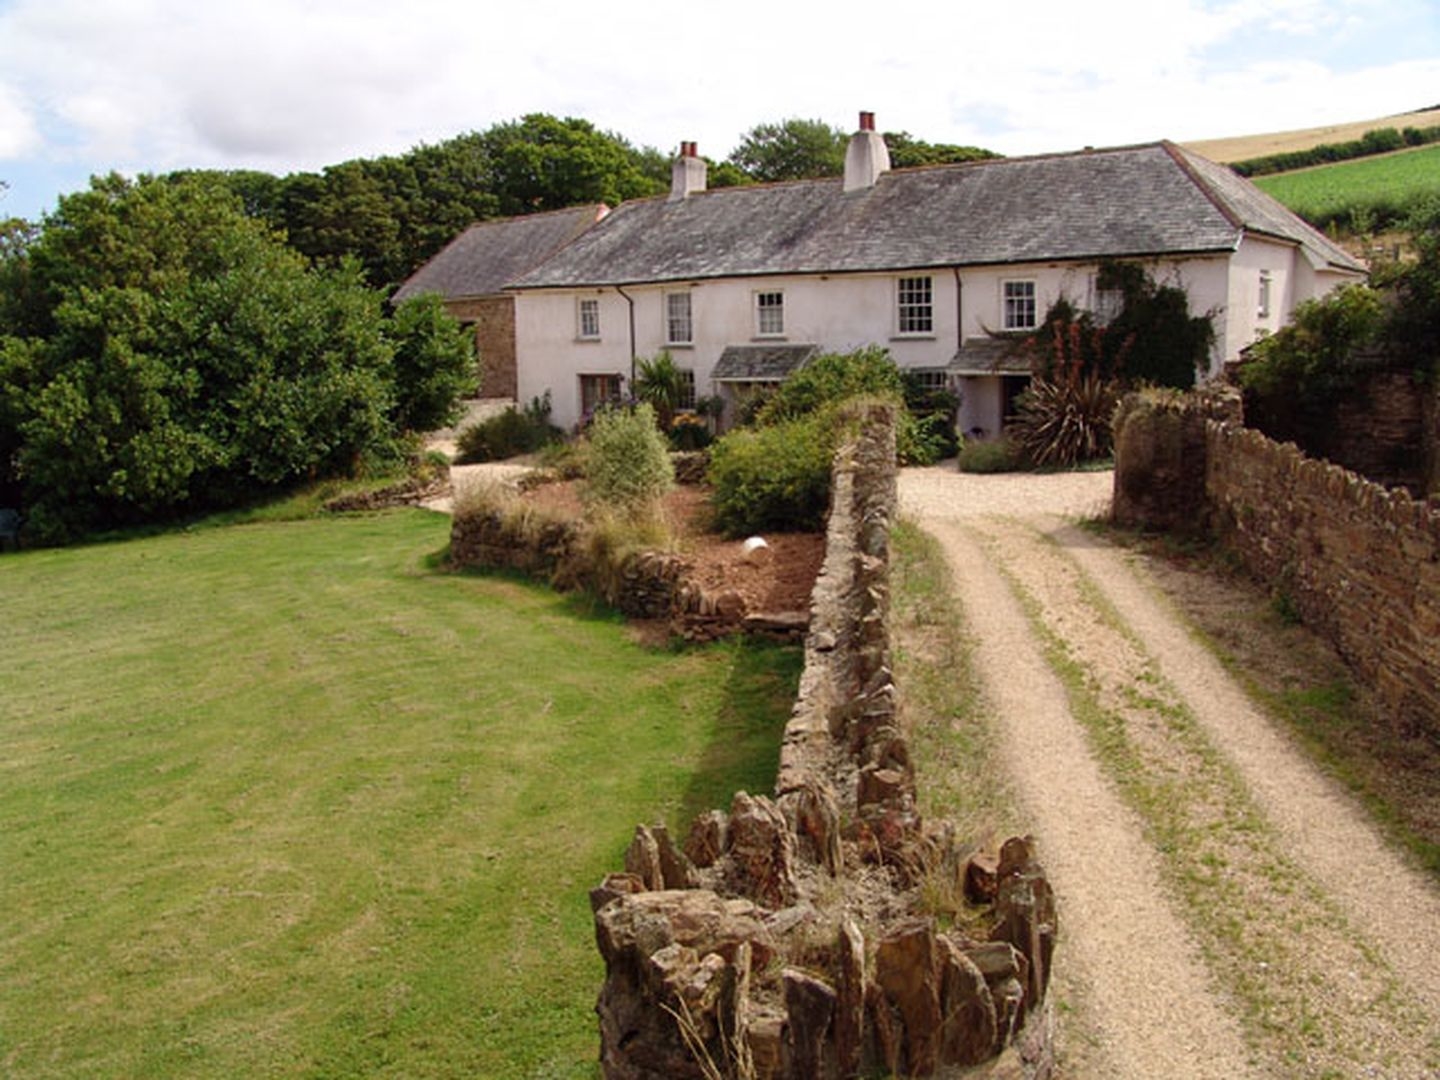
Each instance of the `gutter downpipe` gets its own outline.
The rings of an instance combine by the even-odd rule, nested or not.
[[[624,291],[623,287],[617,285],[615,287],[618,294],[627,301],[628,309],[629,349],[630,357],[630,381],[633,394],[633,387],[636,371],[636,346],[635,311],[633,298]]]
[[[957,356],[963,345],[963,284],[958,266],[951,266],[956,286],[957,344]]]

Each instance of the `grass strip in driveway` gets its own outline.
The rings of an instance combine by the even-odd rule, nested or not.
[[[593,1001],[601,976],[585,892],[618,862],[636,822],[664,818],[677,825],[741,787],[768,791],[799,670],[798,651],[737,644],[670,652],[639,648],[618,621],[578,600],[503,578],[437,573],[430,565],[448,535],[449,519],[420,510],[370,516],[242,526],[0,558],[6,617],[0,647],[0,1073],[21,1076],[592,1076],[596,1070]]]
[[[1266,1055],[1269,1075],[1354,1076],[1379,1067],[1386,1075],[1424,1075],[1435,1065],[1421,1013],[1405,998],[1403,986],[1366,938],[1367,927],[1349,925],[1325,884],[1298,867],[1231,761],[1200,727],[1190,706],[1163,675],[1153,655],[1083,570],[1049,538],[1024,525],[1010,523],[983,527],[986,548],[1008,579],[1070,700],[1071,713],[1087,732],[1095,757],[1137,817],[1158,854],[1174,899],[1206,957],[1218,986],[1231,998],[1252,1047]]]

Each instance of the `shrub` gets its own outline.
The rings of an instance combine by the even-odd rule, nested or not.
[[[674,451],[686,452],[704,449],[714,441],[706,420],[693,413],[682,413],[675,416],[669,427],[668,436],[669,445]]]
[[[686,373],[676,365],[668,350],[663,350],[653,358],[638,360],[633,389],[636,399],[649,405],[653,408],[660,429],[668,431],[683,397],[687,382]]]
[[[390,413],[396,430],[422,432],[443,428],[457,420],[460,398],[477,387],[479,374],[474,335],[445,311],[439,295],[427,294],[402,303],[387,324],[386,333],[394,348],[394,399]]]
[[[962,446],[957,457],[958,471],[976,474],[985,474],[1021,471],[1030,467],[1030,463],[1021,449],[1007,437],[991,441],[969,441]]]
[[[717,527],[733,537],[769,530],[782,531],[814,530],[822,527],[829,499],[831,459],[836,441],[836,425],[829,411],[756,429],[737,429],[718,441],[712,450],[708,478],[713,490],[711,501]]]
[[[617,508],[628,514],[640,513],[655,503],[673,486],[674,475],[666,444],[656,425],[654,412],[647,403],[632,409],[604,409],[597,413],[590,428],[585,498],[590,506]]]
[[[788,377],[758,411],[757,422],[765,424],[798,418],[849,398],[862,395],[887,395],[902,398],[904,387],[900,371],[884,348],[871,346],[847,353],[827,354],[816,357]]]
[[[1018,413],[1010,428],[1012,437],[1029,459],[1039,466],[1065,466],[1109,456],[1113,443],[1112,421],[1118,399],[1117,384],[1094,373],[1071,369],[1053,380],[1035,377],[1019,402]]]
[[[502,460],[537,451],[561,437],[561,431],[549,422],[551,410],[550,394],[547,390],[543,397],[536,398],[521,412],[511,407],[500,413],[465,429],[457,437],[456,463],[471,464]]]

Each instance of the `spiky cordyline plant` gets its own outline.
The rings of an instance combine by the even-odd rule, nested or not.
[[[1093,373],[1079,373],[1072,368],[1056,379],[1034,378],[1020,403],[1018,414],[1008,430],[1034,463],[1041,466],[1064,466],[1109,455],[1112,447],[1112,418],[1118,399],[1116,384]]]

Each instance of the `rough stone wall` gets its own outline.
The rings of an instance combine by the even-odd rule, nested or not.
[[[447,300],[444,307],[453,316],[462,321],[473,323],[477,348],[480,359],[482,375],[476,396],[484,398],[515,398],[517,391],[516,335],[513,298],[505,296]]]
[[[1222,386],[1214,386],[1205,392],[1182,395],[1165,392],[1131,393],[1122,400],[1115,417],[1115,480],[1111,514],[1117,523],[1133,527],[1155,528],[1181,533],[1200,533],[1206,530],[1205,497],[1206,419],[1239,419],[1240,395]]]
[[[735,590],[710,591],[690,580],[691,562],[683,556],[660,551],[642,551],[628,555],[617,569],[603,574],[586,560],[583,523],[559,520],[537,524],[518,514],[489,510],[477,513],[457,512],[452,519],[450,557],[452,565],[518,571],[560,588],[589,589],[631,619],[669,620],[671,633],[688,641],[703,642],[741,633],[788,641],[802,641],[810,623],[805,612],[760,613],[748,611],[743,597]]]
[[[814,593],[800,693],[783,741],[775,798],[737,793],[729,811],[701,814],[678,844],[663,826],[638,827],[621,872],[609,875],[591,894],[597,942],[608,972],[597,1003],[603,1071],[610,1080],[726,1076],[801,1080],[876,1074],[926,1076],[958,1066],[981,1066],[976,1076],[1046,1076],[1052,1068],[1049,1013],[1044,1003],[1055,933],[1054,899],[1029,840],[1011,839],[995,861],[967,858],[950,830],[922,823],[915,806],[915,779],[897,714],[898,691],[890,675],[888,540],[895,509],[894,414],[882,407],[868,412],[865,437],[837,462],[827,536],[827,557]],[[941,931],[920,904],[919,881],[943,876],[991,912],[984,932]]]
[[[1307,624],[1326,636],[1365,682],[1373,687],[1396,720],[1411,729],[1440,735],[1440,502],[1415,500],[1402,491],[1391,491],[1332,464],[1309,459],[1291,444],[1277,444],[1255,431],[1211,423],[1207,432],[1206,492],[1215,531],[1256,576],[1284,593]]]

